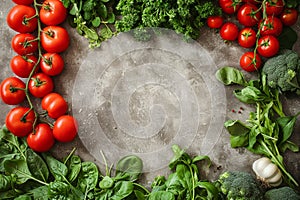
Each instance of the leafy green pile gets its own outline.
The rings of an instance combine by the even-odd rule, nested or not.
[[[245,147],[251,152],[269,157],[280,169],[284,175],[285,181],[292,187],[299,186],[295,179],[286,170],[284,163],[283,154],[286,150],[290,150],[294,152],[298,152],[299,148],[296,144],[289,140],[293,132],[296,120],[299,113],[293,116],[286,116],[283,110],[282,104],[280,100],[280,93],[278,88],[270,88],[267,83],[266,77],[263,73],[259,79],[255,80],[246,81],[243,74],[237,69],[230,67],[223,67],[217,71],[216,75],[217,79],[226,85],[237,84],[244,88],[234,90],[234,94],[241,102],[255,105],[256,111],[250,113],[249,118],[245,124],[239,120],[229,120],[225,122],[225,126],[231,136],[230,141],[232,147]]]
[[[113,6],[114,0],[62,0],[65,7],[69,9],[70,24],[77,30],[79,34],[85,37],[89,40],[90,46],[92,48],[100,46],[102,42],[112,37],[116,33],[111,26],[114,25],[116,18],[114,13]]]
[[[115,25],[118,32],[126,32],[133,29],[137,28],[152,27],[159,27],[166,28],[174,30],[178,33],[183,34],[186,38],[190,38],[197,39],[199,35],[199,30],[205,23],[205,19],[212,15],[221,14],[221,9],[217,6],[217,1],[210,1],[188,0],[158,0],[154,1],[144,0],[120,0],[115,9],[120,12],[121,20],[116,21]]]
[[[205,181],[201,181],[199,177],[199,170],[196,164],[202,160],[210,161],[207,156],[197,156],[192,158],[175,144],[172,148],[175,154],[168,167],[175,171],[166,178],[159,175],[153,182],[151,192],[142,185],[137,182],[142,172],[143,166],[142,160],[136,156],[130,155],[123,158],[118,161],[113,176],[112,171],[112,166],[108,167],[106,160],[102,153],[106,165],[105,175],[101,174],[95,163],[87,161],[82,161],[80,157],[74,154],[75,149],[65,158],[62,161],[55,158],[48,153],[37,154],[28,147],[25,139],[16,137],[4,127],[0,130],[0,199],[8,199],[27,200],[34,199],[45,200],[52,199],[71,200],[75,199],[86,200],[91,199],[95,200],[122,199],[134,200],[179,199],[191,200],[198,199],[213,199],[218,197],[218,191],[212,182]]]
[[[149,196],[149,200],[159,200],[163,199],[174,200],[183,200],[206,199],[218,199],[218,191],[214,184],[208,181],[203,181],[200,179],[199,170],[197,166],[197,162],[204,160],[208,161],[210,166],[210,159],[206,156],[200,156],[190,157],[187,153],[180,149],[177,145],[173,145],[172,149],[175,155],[173,159],[169,162],[169,168],[174,171],[174,172],[169,175],[167,179],[163,176],[157,176],[152,184],[152,191]]]
[[[136,194],[143,194],[145,190],[142,186],[135,183],[142,171],[142,162],[137,156],[129,156],[125,157],[119,161],[116,167],[116,174],[113,178],[107,168],[106,175],[102,175],[99,171],[95,163],[84,161],[72,151],[63,161],[58,160],[46,153],[38,154],[31,150],[27,145],[26,140],[17,137],[13,135],[4,127],[0,131],[0,199],[11,199],[24,200],[37,199],[41,200],[56,199],[69,200],[78,199],[82,200],[89,199],[135,199]]]

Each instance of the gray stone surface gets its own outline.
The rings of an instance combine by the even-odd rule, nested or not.
[[[236,43],[225,44],[214,30],[204,28],[197,43],[187,43],[183,41],[171,31],[166,30],[164,34],[156,36],[149,42],[139,42],[135,40],[128,34],[120,34],[116,37],[106,42],[98,49],[93,50],[89,49],[87,40],[79,35],[66,24],[62,25],[67,28],[71,38],[70,48],[62,54],[66,65],[62,74],[54,78],[55,82],[55,90],[64,96],[69,103],[69,112],[78,119],[80,127],[79,136],[73,142],[65,144],[57,143],[52,151],[55,156],[62,157],[67,155],[73,147],[77,147],[77,153],[86,160],[95,161],[103,170],[103,162],[100,151],[104,152],[109,163],[114,163],[124,155],[135,154],[141,157],[144,163],[144,173],[142,181],[147,184],[157,175],[165,175],[169,173],[167,165],[172,156],[171,145],[178,144],[192,155],[201,154],[209,155],[213,162],[212,168],[205,173],[212,181],[220,173],[225,170],[236,170],[251,171],[251,163],[258,157],[242,149],[231,149],[229,142],[229,136],[223,126],[224,121],[231,118],[245,120],[253,107],[242,104],[232,96],[233,87],[225,87],[214,79],[214,74],[217,69],[224,66],[231,66],[238,67],[239,58],[247,49],[240,48]],[[6,24],[6,15],[13,5],[10,1],[1,7],[0,16],[0,52],[1,68],[0,81],[9,76],[13,76],[8,63],[15,54],[11,48],[10,42],[15,33]],[[287,154],[286,159],[288,169],[300,183],[300,153],[296,154]],[[286,113],[294,114],[300,111],[300,97],[284,97]],[[12,107],[0,102],[0,124],[4,124],[5,115]],[[300,145],[300,125],[298,119],[293,140]],[[293,48],[300,53],[300,40]],[[243,107],[241,114],[231,112],[232,109],[238,110]],[[299,22],[295,28],[300,35],[300,27]],[[34,103],[39,106],[39,98]],[[247,78],[254,75],[246,73]]]

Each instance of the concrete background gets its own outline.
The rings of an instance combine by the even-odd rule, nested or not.
[[[66,144],[56,143],[51,152],[58,157],[64,157],[76,146],[76,153],[86,160],[96,162],[103,170],[103,161],[100,155],[100,149],[104,152],[109,163],[113,163],[126,153],[140,155],[145,163],[145,170],[141,181],[148,185],[156,175],[166,175],[170,172],[167,167],[168,161],[173,157],[169,147],[173,144],[178,144],[192,155],[205,154],[209,155],[213,162],[213,166],[204,175],[213,181],[223,170],[232,170],[251,171],[251,164],[258,156],[252,154],[243,149],[231,149],[229,142],[229,135],[222,125],[225,119],[237,119],[246,120],[253,107],[244,105],[234,98],[232,94],[233,87],[224,87],[220,84],[215,82],[212,77],[217,69],[224,66],[231,66],[238,67],[239,58],[247,49],[240,48],[236,43],[225,44],[216,31],[203,28],[198,41],[200,45],[191,44],[195,51],[189,51],[184,57],[185,48],[191,47],[177,40],[170,41],[170,47],[166,41],[171,37],[156,40],[158,46],[147,43],[143,45],[128,40],[127,35],[121,35],[106,42],[98,49],[94,50],[89,49],[87,40],[77,34],[66,22],[63,26],[69,31],[71,42],[69,49],[61,54],[65,61],[65,68],[62,74],[54,78],[55,84],[55,91],[61,94],[69,103],[69,112],[78,119],[80,126],[79,136],[72,142]],[[6,25],[6,16],[10,8],[14,5],[11,1],[1,2],[0,17],[0,52],[1,68],[0,81],[9,76],[14,76],[9,67],[10,60],[15,54],[11,48],[10,41],[16,33]],[[285,158],[288,169],[300,183],[300,153],[288,153]],[[294,114],[300,111],[300,97],[283,97],[285,111],[289,114]],[[6,114],[12,107],[0,102],[0,124],[4,124]],[[300,124],[298,118],[293,141],[300,145]],[[243,106],[243,113],[231,113],[232,109],[238,110]],[[294,27],[300,36],[300,26],[299,21]],[[300,40],[293,48],[300,53]],[[210,127],[220,128],[219,132],[211,132]],[[34,103],[38,108],[40,99],[35,99]],[[209,137],[214,140],[206,141],[202,138]],[[211,143],[211,149],[203,148]],[[188,98],[184,99],[188,94],[194,94]],[[199,66],[194,63],[201,60]],[[245,74],[250,78],[254,74]],[[139,83],[144,77],[145,83]],[[140,66],[147,66],[140,71]],[[191,114],[184,115],[188,110]],[[201,54],[190,55],[194,52]],[[195,129],[188,128],[196,125]],[[156,52],[154,47],[159,47]],[[192,60],[199,55],[198,59]]]

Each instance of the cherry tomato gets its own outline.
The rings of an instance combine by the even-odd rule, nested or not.
[[[45,53],[42,57],[42,59],[40,63],[40,67],[42,71],[46,74],[50,76],[54,76],[58,75],[63,71],[64,67],[64,61],[62,57],[59,54],[55,53]]]
[[[243,54],[240,59],[240,65],[242,69],[248,72],[252,72],[257,70],[261,68],[262,62],[260,57],[257,53],[254,60],[254,52],[247,52]]]
[[[16,136],[21,137],[27,136],[33,129],[33,124],[35,120],[35,114],[33,110],[30,110],[30,108],[24,107],[16,107],[9,111],[9,112],[6,117],[5,123],[7,128],[10,132]]]
[[[9,105],[15,105],[19,104],[24,101],[24,100],[26,97],[25,92],[25,88],[26,86],[24,82],[18,78],[16,77],[8,77],[2,81],[0,87],[1,89],[0,94],[3,101],[5,103]]]
[[[10,28],[20,33],[30,33],[36,30],[37,28],[37,17],[33,17],[36,15],[35,9],[29,6],[23,5],[16,5],[10,10],[7,16],[7,23]]]
[[[264,57],[271,57],[277,54],[279,50],[280,47],[278,39],[274,36],[270,35],[265,35],[267,36],[262,36],[258,41],[258,45],[257,50],[260,55]]]
[[[77,136],[78,128],[78,124],[75,118],[69,115],[64,115],[60,117],[55,121],[53,129],[53,134],[55,139],[60,142],[71,142]]]
[[[208,27],[216,29],[221,27],[223,24],[224,18],[221,16],[211,16],[207,18],[207,23]]]
[[[11,70],[18,76],[22,78],[28,78],[28,77],[36,64],[38,60],[34,55],[29,55],[23,56],[17,55],[13,57],[10,63]],[[39,68],[37,66],[35,72],[37,72]]]
[[[33,1],[35,0],[11,0],[15,3],[21,5],[29,5],[33,4]]]
[[[38,43],[35,36],[31,34],[27,33],[22,33],[15,35],[12,39],[12,47],[15,52],[20,55],[25,55],[33,53],[37,51],[38,47]]]
[[[220,34],[222,38],[222,39],[230,41],[233,41],[237,39],[239,33],[239,29],[238,29],[237,25],[231,22],[227,22],[224,24],[223,25],[220,30]]]
[[[298,11],[294,8],[285,8],[283,12],[281,13],[280,18],[282,22],[285,26],[290,26],[294,25],[297,21],[298,17]]]
[[[64,98],[59,94],[57,93],[50,93],[44,97],[41,102],[42,108],[43,109],[47,111],[48,116],[54,119],[56,119],[63,115],[67,112],[68,108],[68,105]]]
[[[266,6],[266,14],[269,15],[277,16],[281,14],[284,8],[284,4],[283,0],[268,0],[268,2],[267,0],[265,4]]]
[[[244,25],[245,26],[250,27],[256,25],[261,18],[261,13],[256,11],[258,10],[257,6],[256,6],[252,4],[245,4],[241,6],[237,13],[237,18],[240,24]]]
[[[238,0],[219,0],[219,4],[223,12],[227,14],[233,14],[239,9],[240,5],[240,1]]]
[[[29,83],[28,87],[31,94],[35,97],[41,98],[52,92],[54,88],[54,84],[52,79],[47,75],[43,73],[38,73],[34,75],[33,75],[29,82]]]
[[[52,147],[54,145],[55,141],[52,131],[52,130],[48,124],[44,123],[40,123],[35,127],[35,131],[29,134],[27,138],[27,142],[29,147],[33,150],[37,152],[45,152],[49,151]]]
[[[279,18],[272,16],[268,16],[268,17],[264,19],[259,23],[260,31],[261,36],[267,35],[271,35],[278,36],[281,34],[283,27],[282,23]]]
[[[69,44],[70,41],[68,32],[62,27],[58,26],[48,26],[44,28],[41,34],[41,44],[45,51],[46,51],[50,53],[59,53],[64,51],[68,48]]]
[[[53,25],[57,25],[65,21],[65,20],[67,16],[67,10],[66,8],[60,0],[47,0],[43,2],[42,7],[40,10],[40,14],[39,15],[41,22],[48,26]]]
[[[249,27],[245,27],[247,28],[243,28],[239,33],[238,37],[238,41],[239,45],[245,48],[250,48],[254,46],[256,42],[256,34],[255,30]]]

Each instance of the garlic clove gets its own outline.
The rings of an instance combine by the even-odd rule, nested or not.
[[[276,174],[278,170],[278,168],[275,164],[271,163],[269,163],[264,169],[261,174],[261,176],[265,178],[265,179],[269,179],[270,178]]]

